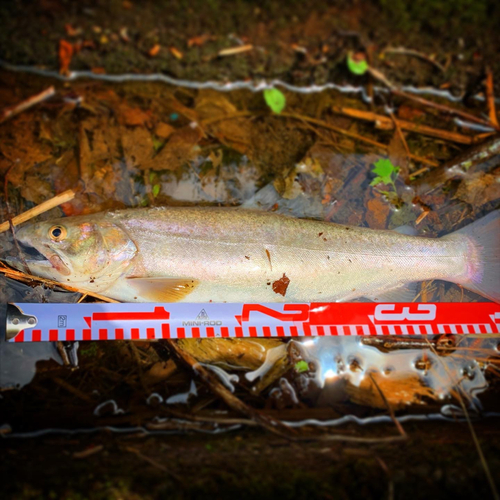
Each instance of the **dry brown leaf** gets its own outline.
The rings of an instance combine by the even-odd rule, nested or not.
[[[34,130],[35,126],[35,122],[30,114],[24,114],[15,119],[10,122],[9,127],[0,137],[0,152],[6,160],[1,163],[4,171],[10,168],[9,175],[9,181],[16,187],[21,186],[24,182],[26,173],[36,165],[45,161],[52,157],[51,148],[45,143],[37,139]],[[17,138],[12,141],[12,137]]]
[[[488,173],[479,172],[474,174],[470,177],[463,180],[460,184],[455,195],[455,197],[475,207],[479,207],[485,204],[500,198],[500,182],[498,182],[498,176]]]
[[[367,221],[369,227],[373,229],[386,229],[387,225],[386,222],[388,216],[390,212],[390,208],[389,204],[382,199],[381,195],[376,193],[373,198],[369,199],[367,203],[366,221]]]
[[[243,154],[248,154],[251,143],[251,134],[252,122],[244,118],[235,118],[228,120],[221,120],[210,123],[205,127],[207,131],[223,143]],[[201,93],[196,102],[195,108],[201,120],[212,120],[234,115],[238,110],[225,96],[214,91],[206,91]]]
[[[432,389],[424,385],[423,381],[418,376],[412,375],[403,375],[399,376],[395,375],[387,376],[374,372],[372,375],[380,389],[393,409],[402,409],[412,404],[421,404],[424,398],[433,399],[437,399]],[[375,385],[370,377],[364,377],[358,387],[347,382],[346,391],[353,403],[380,409],[387,409],[386,405]]]
[[[393,165],[400,168],[400,174],[403,179],[407,179],[409,172],[409,162],[407,152],[398,130],[394,130],[393,136],[389,144],[388,149],[388,155]]]
[[[125,104],[121,104],[117,110],[117,115],[118,121],[121,125],[134,126],[151,126],[151,111],[145,111],[137,107],[130,107]]]
[[[155,133],[157,137],[165,139],[169,138],[175,131],[175,128],[168,124],[163,122],[161,122],[156,126],[155,131]]]
[[[253,370],[258,368],[265,362],[267,351],[282,344],[282,341],[277,339],[261,339],[255,338],[250,340],[240,339],[222,339],[214,338],[212,339],[187,339],[179,340],[178,344],[198,361],[204,363],[211,363],[232,368],[236,367]]]
[[[198,153],[195,147],[203,135],[198,127],[192,127],[188,126],[177,130],[170,138],[166,144],[155,157],[150,159],[139,166],[143,169],[162,170],[176,170],[182,167],[191,160],[195,159]]]
[[[139,128],[129,129],[125,127],[121,127],[121,137],[122,145],[126,161],[131,161],[133,165],[134,165],[142,169],[150,168],[147,165],[151,160],[154,150],[153,142],[150,134],[148,130],[144,128]]]

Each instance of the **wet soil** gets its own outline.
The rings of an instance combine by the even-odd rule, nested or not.
[[[0,36],[0,59],[15,64],[37,65],[57,71],[61,66],[61,54],[72,52],[70,70],[91,70],[98,73],[161,73],[181,79],[230,81],[251,78],[278,78],[297,84],[321,84],[327,81],[358,83],[364,81],[349,74],[345,66],[346,51],[367,50],[375,62],[400,84],[444,86],[458,92],[476,92],[484,73],[485,66],[491,66],[499,83],[497,21],[500,16],[498,2],[461,0],[453,2],[424,0],[415,3],[379,1],[334,2],[312,1],[268,2],[180,1],[153,1],[141,2],[114,0],[99,2],[88,0],[75,3],[58,0],[45,0],[34,5],[28,1],[17,0],[0,5],[0,21],[3,27]],[[441,64],[441,70],[418,57],[383,52],[389,46],[416,50],[433,57]],[[217,56],[222,49],[253,45],[253,50],[229,56]],[[61,50],[61,39],[66,43]]]
[[[246,431],[217,436],[184,435],[159,437],[132,435],[119,436],[102,433],[86,436],[48,436],[34,439],[0,441],[3,463],[0,474],[3,486],[3,498],[114,499],[134,500],[141,499],[256,498],[315,499],[353,498],[358,499],[448,498],[453,499],[492,498],[486,478],[466,424],[409,424],[404,427],[410,437],[408,442],[379,446],[327,443],[292,443],[257,432]],[[475,427],[482,449],[493,472],[500,467],[500,433],[497,421],[476,422]],[[394,427],[383,425],[364,430],[364,434],[373,436],[394,435]],[[359,435],[359,429],[345,426],[341,431],[344,435]]]

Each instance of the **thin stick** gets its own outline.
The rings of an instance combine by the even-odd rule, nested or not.
[[[460,392],[460,387],[457,385],[456,395],[466,419],[470,432],[488,481],[494,500],[500,500],[497,488],[490,470],[473,426],[463,399]],[[448,368],[438,355],[438,354],[430,342],[426,339],[429,344],[430,348],[437,357],[439,361],[445,369],[450,380],[453,384],[453,378]]]
[[[105,302],[114,303],[119,303],[119,301],[104,296],[97,293],[84,290],[59,282],[44,278],[38,277],[24,273],[20,271],[11,269],[1,265],[0,269],[0,273],[4,274],[6,277],[25,282],[38,282],[52,287],[57,286],[72,292],[75,292],[87,295],[98,299]]]
[[[386,151],[389,146],[374,140],[335,126],[324,121],[306,116],[289,113],[281,113],[279,116],[287,117],[313,123],[317,125],[337,132],[347,136],[372,145]],[[431,160],[412,154],[409,157],[419,162],[428,164],[432,166],[439,166],[439,164]]]
[[[290,113],[282,113],[274,116],[281,117],[290,118],[307,122],[312,123],[355,139],[372,145],[386,151],[389,146],[374,140],[335,126],[324,121],[306,116]],[[243,117],[256,116],[249,112],[240,112],[229,115],[221,116],[211,119],[205,120],[203,123],[204,126],[221,121],[226,120],[237,119]],[[409,156],[415,161],[435,167],[439,166],[439,163],[429,159],[412,154]]]
[[[164,346],[181,362],[192,370],[206,385],[211,391],[225,402],[229,407],[237,412],[245,415],[253,420],[261,426],[271,432],[287,439],[295,439],[296,431],[278,420],[264,414],[246,404],[227,389],[217,378],[214,374],[205,368],[189,353],[181,348],[177,342],[168,340],[163,340],[158,343]],[[153,347],[157,350],[157,343]]]
[[[373,68],[369,68],[369,73],[376,79],[388,87],[393,94],[413,101],[425,106],[438,110],[444,113],[459,116],[467,120],[490,127],[493,126],[491,122],[454,108],[441,104],[436,103],[412,94],[407,93],[399,89],[391,82],[387,78],[382,72]],[[495,127],[496,130],[500,131],[500,127]]]
[[[169,475],[183,486],[183,481],[179,475],[174,472],[169,468],[166,467],[155,460],[145,455],[138,449],[130,446],[125,447],[126,450],[135,454],[140,458],[148,463],[154,467],[164,472]]]
[[[75,191],[71,190],[68,190],[34,207],[11,219],[12,225],[16,226],[29,220],[47,211],[71,200],[75,197]],[[7,231],[10,227],[9,221],[4,221],[0,226],[0,233]]]
[[[494,93],[493,74],[491,68],[488,67],[486,71],[487,76],[486,77],[486,97],[488,109],[489,118],[492,124],[497,128],[499,128],[498,117],[497,119],[496,111]]]
[[[469,136],[462,134],[441,129],[437,129],[426,125],[416,124],[412,122],[394,118],[392,119],[376,113],[352,108],[334,108],[331,109],[336,113],[362,120],[371,121],[375,122],[377,128],[381,128],[385,130],[389,129],[398,128],[412,132],[445,140],[462,144],[470,145],[479,140],[475,137]]]
[[[39,93],[14,106],[5,109],[1,112],[0,117],[0,123],[2,123],[16,115],[53,96],[56,92],[54,87],[50,85],[50,87]]]
[[[402,142],[406,152],[408,158],[410,157],[411,153],[406,140],[397,119],[396,118],[392,112],[391,110],[390,112],[390,116],[396,128],[398,135]]]
[[[398,89],[392,88],[391,91],[394,94],[407,99],[415,101],[424,106],[436,109],[446,114],[449,114],[459,116],[467,120],[484,125],[490,127],[492,126],[492,123],[476,116],[451,107],[433,102],[422,98],[415,95],[409,94]],[[496,130],[500,131],[500,126],[493,126]]]
[[[439,63],[432,58],[421,52],[412,49],[408,49],[403,47],[399,47],[397,48],[388,48],[383,51],[385,53],[390,53],[400,55],[407,55],[416,57],[426,61],[433,65],[441,71],[445,73],[445,68]]]
[[[401,424],[397,419],[391,406],[385,395],[376,381],[371,372],[369,375],[372,381],[387,408],[391,418],[395,425],[401,435],[406,438],[407,435],[403,428]]]
[[[248,44],[246,45],[240,46],[224,49],[219,51],[218,54],[219,57],[234,55],[249,51],[253,49],[253,45],[252,44]]]

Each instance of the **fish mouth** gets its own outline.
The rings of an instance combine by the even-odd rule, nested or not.
[[[38,249],[33,246],[23,242],[19,242],[19,246],[24,257],[27,263],[30,262],[35,262],[40,263],[44,261],[50,263],[46,256],[41,253]]]
[[[8,257],[4,260],[10,265],[16,269],[23,271],[27,264],[31,274],[40,275],[46,277],[51,277],[46,274],[54,270],[63,275],[67,276],[72,273],[56,253],[48,251],[46,256],[34,246],[21,240],[18,240],[20,251],[21,249],[22,257]]]
[[[19,248],[21,251],[21,256],[8,256],[3,259],[2,260],[14,268],[18,270],[24,271],[27,265],[30,269],[36,267],[52,268],[52,265],[48,259],[39,251],[35,247],[18,240]]]

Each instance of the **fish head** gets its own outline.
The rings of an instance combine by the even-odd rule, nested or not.
[[[93,290],[105,289],[124,272],[137,252],[136,246],[124,229],[111,222],[90,216],[77,216],[32,224],[16,230],[16,238],[21,244],[25,260],[31,274],[61,282],[80,285]],[[10,264],[19,269],[23,269],[21,259],[7,259]]]

